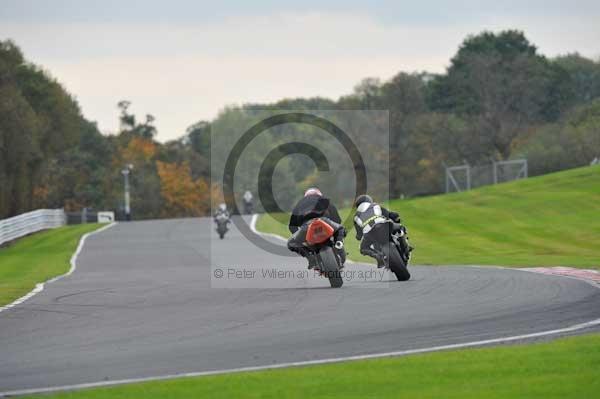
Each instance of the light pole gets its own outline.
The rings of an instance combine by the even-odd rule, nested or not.
[[[129,174],[133,168],[133,164],[127,164],[124,169],[120,172],[124,175],[124,205],[125,217],[127,221],[131,221],[130,195]]]

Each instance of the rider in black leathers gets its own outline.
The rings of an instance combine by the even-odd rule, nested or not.
[[[324,197],[320,190],[316,188],[311,188],[305,191],[304,196],[296,205],[293,209],[290,217],[289,226],[290,233],[296,233],[304,223],[314,218],[325,217],[336,223],[341,225],[342,221],[339,215],[337,208],[332,204],[328,198]],[[343,242],[346,232],[342,225],[336,232],[334,238],[336,242],[335,247],[342,260],[342,265],[345,261],[346,255],[343,246]],[[305,248],[291,247],[288,241],[288,248],[292,251],[296,252],[305,257],[306,253]],[[309,269],[315,266],[312,262],[312,258],[309,258]]]

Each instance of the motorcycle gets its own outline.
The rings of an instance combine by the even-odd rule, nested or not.
[[[217,226],[216,230],[219,235],[220,239],[223,239],[228,229],[227,225],[228,225],[230,221],[228,217],[225,215],[218,215],[215,219],[216,224],[217,222]]]
[[[253,197],[252,193],[248,190],[246,191],[245,191],[243,196],[244,214],[252,214],[253,212]]]
[[[388,222],[379,226],[385,234],[386,239],[385,242],[376,242],[372,244],[370,249],[376,254],[383,257],[385,264],[385,268],[392,271],[395,274],[398,281],[405,281],[409,280],[411,276],[407,268],[410,260],[412,248],[409,244],[408,240],[407,231],[405,227],[388,219]]]
[[[253,205],[252,201],[244,201],[244,213],[248,215],[253,213]]]
[[[342,250],[335,247],[334,233],[342,226],[325,217],[313,219],[305,223],[288,241],[288,247],[303,248],[307,258],[311,263],[317,265],[313,268],[318,271],[323,276],[328,278],[332,288],[340,288],[343,284],[343,279],[340,271],[343,267],[343,258],[340,252]]]

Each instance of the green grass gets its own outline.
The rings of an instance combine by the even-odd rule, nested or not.
[[[580,168],[514,182],[485,187],[467,192],[405,200],[393,200],[390,204],[391,209],[398,211],[409,230],[411,241],[416,248],[412,263],[441,265],[472,264],[518,266],[563,266],[600,268],[600,166]],[[278,220],[286,220],[286,215],[262,216],[257,225],[259,230],[288,236],[287,227]],[[360,255],[353,231],[349,235],[347,246],[351,259],[373,261]],[[349,214],[347,208],[342,214]]]
[[[18,240],[13,244],[4,248],[0,248],[0,306],[11,302],[26,294],[34,288],[37,283],[45,281],[53,277],[66,273],[70,267],[69,261],[76,249],[81,235],[99,228],[99,224],[84,224],[86,225],[68,226],[42,232]]]
[[[256,372],[237,373],[205,377],[184,378],[78,391],[66,392],[41,397],[46,398],[81,398],[100,399],[161,398],[363,398],[367,397],[388,398],[533,398],[575,398],[580,399],[600,397],[600,334],[556,340],[552,342],[522,346],[514,346],[441,352],[403,357]]]

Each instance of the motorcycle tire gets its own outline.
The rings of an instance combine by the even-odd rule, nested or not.
[[[398,281],[408,281],[411,276],[407,268],[406,263],[400,254],[398,249],[392,242],[388,245],[382,247],[382,249],[386,257],[390,270],[395,274]]]
[[[325,274],[328,278],[332,288],[340,288],[343,284],[343,279],[339,270],[338,262],[332,248],[328,247],[322,249],[319,253],[320,260],[321,266],[321,272]]]

